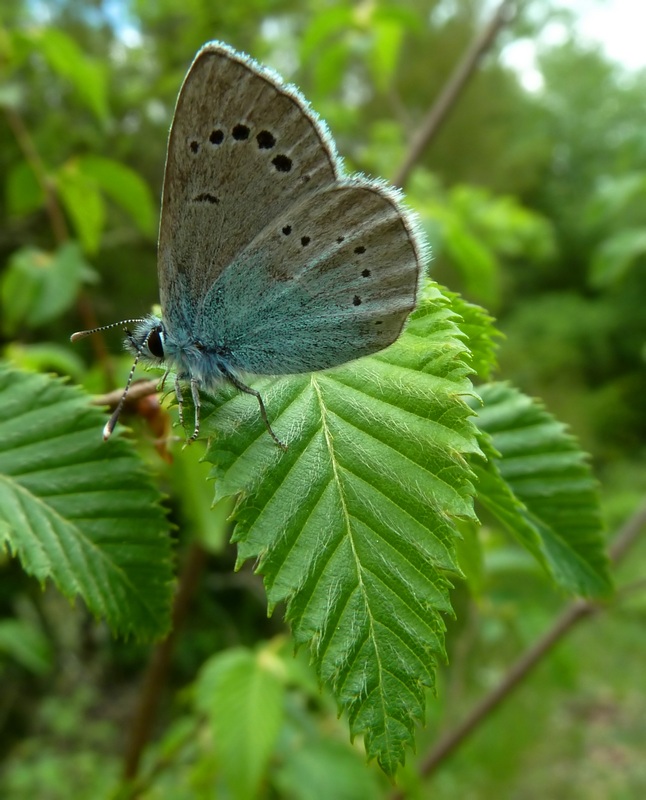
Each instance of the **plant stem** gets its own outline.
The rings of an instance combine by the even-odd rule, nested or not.
[[[187,616],[191,601],[199,583],[199,578],[206,562],[206,552],[199,543],[193,543],[189,548],[179,580],[174,602],[171,631],[166,638],[157,645],[151,656],[144,678],[138,706],[133,717],[129,741],[124,759],[123,778],[126,782],[133,781],[138,772],[141,757],[145,747],[150,738],[157,710],[165,684],[167,684],[171,661],[178,634]]]
[[[419,769],[420,774],[425,777],[430,775],[467,739],[501,702],[507,698],[512,692],[577,623],[601,610],[603,606],[592,601],[577,599],[568,605],[551,626],[511,667],[501,682],[473,708],[466,718],[454,728],[441,737],[422,760]],[[643,504],[624,524],[617,533],[609,550],[610,559],[616,565],[623,559],[642,532],[646,524],[646,504]],[[392,795],[392,800],[400,799],[404,795],[399,792]]]
[[[413,168],[448,117],[454,105],[484,56],[493,45],[500,30],[514,18],[516,13],[516,0],[502,0],[487,26],[476,36],[444,86],[439,96],[431,107],[413,139],[408,153],[393,179],[393,183],[400,187],[404,186]]]
[[[51,177],[28,129],[19,113],[11,108],[6,108],[5,113],[9,126],[26,161],[33,173],[45,199],[45,208],[56,244],[60,246],[70,241],[70,234],[64,212],[57,195],[55,180]],[[103,337],[99,335],[92,337],[92,346],[96,359],[102,364],[107,384],[114,385],[114,375]],[[93,307],[85,292],[81,292],[78,302],[78,309],[85,328],[92,329],[99,326]]]

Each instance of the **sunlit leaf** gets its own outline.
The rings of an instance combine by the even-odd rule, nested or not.
[[[150,237],[155,237],[157,224],[157,207],[153,199],[148,185],[138,173],[122,163],[108,158],[97,156],[82,156],[75,162],[80,173],[93,179],[98,187],[126,212],[144,234]]]
[[[100,121],[106,120],[109,112],[107,100],[107,84],[106,69],[104,65],[84,54],[76,41],[57,27],[51,26],[39,29],[36,39],[37,44],[53,70],[61,77],[74,86],[78,96]]]
[[[398,21],[391,19],[377,19],[373,26],[374,48],[371,56],[371,70],[377,87],[382,91],[386,91],[392,83],[393,76],[397,65],[404,34],[404,30]]]
[[[225,778],[230,796],[238,800],[252,800],[259,796],[259,788],[276,743],[282,722],[285,689],[280,660],[267,649],[255,652],[242,648],[234,648],[214,656],[203,667],[195,687],[196,708],[205,713],[210,722],[221,773]]]

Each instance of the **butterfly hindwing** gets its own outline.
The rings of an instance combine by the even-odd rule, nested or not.
[[[205,297],[195,320],[195,332],[200,341],[227,352],[233,367],[261,374],[287,374],[328,368],[382,349],[396,340],[414,304],[422,258],[414,226],[400,204],[396,191],[363,179],[348,179],[325,187],[293,204],[275,219],[225,268]]]

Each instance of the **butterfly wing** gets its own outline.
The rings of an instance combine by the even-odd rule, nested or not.
[[[411,216],[401,206],[398,192],[383,185],[358,178],[350,178],[324,187],[294,203],[281,213],[223,270],[201,304],[195,323],[197,338],[207,346],[225,354],[231,367],[259,374],[288,374],[328,368],[382,349],[395,341],[415,303],[418,282],[424,258],[423,246]]]
[[[191,311],[214,283],[224,268],[277,216],[304,197],[335,181],[337,158],[331,138],[306,101],[295,88],[284,85],[279,76],[221,43],[208,43],[198,53],[181,88],[170,133],[163,191],[158,264],[160,298],[165,320],[171,329],[192,324]]]

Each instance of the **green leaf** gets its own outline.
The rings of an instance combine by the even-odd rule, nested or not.
[[[12,659],[34,674],[41,676],[47,674],[53,665],[53,654],[49,641],[42,631],[32,623],[18,619],[5,619],[0,621],[0,656]]]
[[[359,753],[351,749],[347,744],[329,738],[313,741],[306,741],[280,765],[275,781],[281,797],[290,798],[294,800],[343,800],[379,800],[387,796],[379,785],[376,773],[366,768]]]
[[[210,718],[220,770],[225,777],[231,796],[237,800],[251,800],[258,797],[259,788],[277,741],[282,722],[285,689],[280,659],[266,648],[255,653],[243,648],[236,648],[217,655],[209,660],[203,668],[195,687],[196,706]]]
[[[68,310],[75,301],[81,284],[93,280],[95,274],[83,257],[77,244],[69,241],[52,254],[34,248],[26,247],[16,252],[10,257],[8,267],[0,282],[0,301],[2,305],[3,329],[8,334],[14,333],[19,326],[38,327],[58,317]]]
[[[334,39],[345,36],[354,26],[354,14],[352,8],[341,5],[331,5],[322,7],[313,14],[307,27],[300,40],[299,52],[301,61],[306,64],[311,61],[314,54],[325,56],[328,47]]]
[[[25,161],[19,161],[8,170],[5,190],[8,213],[14,215],[26,215],[38,209],[43,205],[45,198],[43,190],[29,164]]]
[[[72,159],[62,166],[57,172],[56,177],[57,188],[67,212],[74,226],[77,235],[85,251],[90,254],[94,254],[98,251],[105,221],[105,204],[95,180],[81,171],[78,159]]]
[[[371,54],[370,63],[372,75],[377,87],[384,92],[391,86],[399,57],[404,34],[404,29],[401,23],[397,20],[386,17],[384,18],[377,17],[374,21],[372,27],[372,34],[374,38],[374,47]]]
[[[87,373],[87,368],[82,358],[67,345],[49,342],[34,344],[25,344],[19,341],[14,341],[5,346],[4,351],[5,359],[20,369],[32,372],[51,372],[72,377],[76,381],[81,382]]]
[[[593,255],[590,267],[590,286],[600,289],[606,288],[622,279],[628,271],[642,260],[646,254],[646,228],[624,229],[605,240]]]
[[[467,521],[460,525],[461,538],[457,543],[457,551],[458,561],[471,594],[475,597],[481,596],[485,583],[484,560],[482,547],[479,535],[479,527],[475,522]]]
[[[145,235],[151,237],[155,237],[157,224],[157,208],[147,184],[138,173],[120,162],[104,157],[87,155],[77,158],[76,165],[80,173],[92,179],[98,187],[126,212]]]
[[[484,439],[481,445],[490,458],[486,466],[473,464],[479,479],[478,500],[494,514],[542,564],[557,584],[568,591],[586,596],[604,596],[612,589],[605,552],[597,485],[589,467],[586,454],[581,451],[576,441],[555,418],[538,403],[506,384],[493,383],[478,388],[484,405],[478,412],[478,424],[490,438],[490,444]]]
[[[500,264],[491,248],[479,237],[471,233],[460,219],[455,215],[447,215],[443,227],[443,243],[447,254],[452,260],[464,283],[465,290],[488,306],[494,306],[498,304],[500,299]]]
[[[144,638],[161,636],[168,630],[171,598],[171,557],[167,523],[160,502],[160,495],[149,479],[147,470],[128,442],[116,436],[105,444],[100,436],[105,417],[80,390],[42,375],[23,373],[0,364],[0,544],[7,544],[13,554],[18,556],[25,570],[42,582],[50,578],[68,599],[80,595],[95,616],[103,618],[116,633]]]
[[[425,687],[433,686],[436,663],[445,658],[443,613],[452,613],[449,599],[450,577],[460,574],[455,557],[455,517],[473,518],[471,474],[464,457],[479,451],[465,396],[471,392],[465,348],[449,301],[432,285],[397,343],[381,353],[329,371],[253,382],[261,392],[276,433],[289,445],[282,452],[267,435],[253,399],[224,389],[204,412],[217,437],[206,456],[214,465],[217,498],[239,494],[234,540],[238,542],[240,564],[247,558],[259,558],[258,571],[264,575],[270,608],[284,600],[297,644],[309,643],[320,680],[330,684],[339,704],[348,714],[352,735],[364,735],[368,757],[377,757],[382,768],[391,776],[404,759],[404,747],[413,743],[414,722],[424,719]]]
[[[337,91],[348,71],[348,66],[350,51],[345,41],[330,41],[317,59],[313,63],[315,93],[323,97]]]
[[[467,339],[467,343],[471,356],[471,363],[476,374],[482,379],[488,379],[493,371],[497,366],[496,354],[499,340],[503,335],[494,325],[495,319],[482,307],[469,302],[459,295],[443,288],[443,293],[450,298],[454,311],[460,315],[461,319],[459,327]]]
[[[100,121],[105,121],[109,116],[107,85],[107,75],[105,66],[85,55],[74,40],[60,29],[52,26],[40,28],[35,38],[40,49],[49,64],[50,68],[74,87],[79,97]]]

